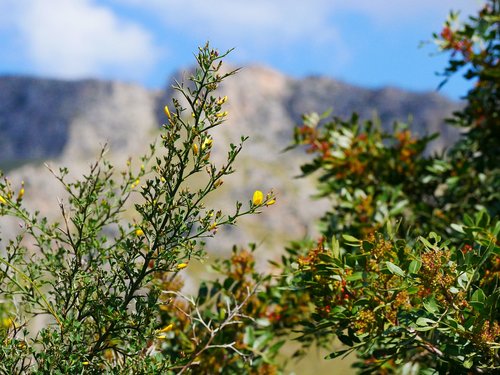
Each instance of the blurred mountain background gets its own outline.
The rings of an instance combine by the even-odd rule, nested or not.
[[[407,121],[410,117],[412,130],[420,134],[441,133],[439,139],[433,142],[431,152],[441,150],[458,136],[452,128],[444,124],[444,120],[459,104],[448,100],[434,92],[416,93],[389,87],[377,89],[367,89],[320,76],[295,79],[263,66],[247,66],[225,81],[220,88],[220,94],[229,96],[227,108],[230,114],[227,122],[214,131],[214,145],[212,156],[216,161],[223,162],[230,142],[237,143],[242,135],[249,136],[236,165],[236,173],[226,180],[214,204],[231,209],[235,200],[247,201],[255,189],[266,191],[274,189],[278,196],[278,203],[257,217],[244,219],[244,225],[224,230],[210,247],[228,251],[232,244],[244,244],[250,241],[261,243],[267,248],[314,233],[314,223],[326,209],[325,202],[315,201],[310,198],[315,192],[314,180],[294,178],[301,173],[299,167],[308,157],[302,150],[282,151],[291,143],[294,125],[300,124],[302,113],[315,111],[321,113],[331,109],[334,115],[349,117],[353,111],[368,119],[379,115],[384,127],[390,129],[396,120]],[[169,85],[163,90],[152,91],[139,86],[113,81],[88,80],[70,81],[13,76],[0,77],[0,166],[14,182],[24,180],[26,187],[26,203],[49,217],[57,217],[59,209],[57,199],[64,195],[58,183],[43,164],[48,163],[53,168],[67,165],[75,178],[88,170],[88,166],[98,155],[104,144],[109,146],[108,156],[120,170],[128,157],[137,158],[148,150],[148,145],[158,137],[161,124],[166,120],[162,107],[170,102],[174,92]],[[186,79],[189,73],[178,73],[175,78],[179,80]]]

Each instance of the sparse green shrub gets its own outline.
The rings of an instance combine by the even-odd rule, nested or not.
[[[222,56],[207,45],[197,55],[198,67],[188,84],[177,83],[174,87],[188,105],[186,109],[178,99],[165,108],[166,124],[162,127],[160,144],[152,144],[148,155],[141,158],[141,165],[137,172],[130,161],[122,172],[106,161],[104,152],[83,178],[73,180],[65,167],[53,173],[67,191],[67,198],[60,202],[61,222],[50,222],[37,212],[33,213],[23,207],[24,186],[16,191],[6,178],[0,184],[0,215],[15,217],[20,223],[20,231],[14,239],[3,243],[0,261],[0,371],[5,374],[28,373],[65,374],[94,373],[113,373],[126,374],[184,372],[194,366],[200,353],[220,346],[239,354],[238,349],[232,341],[224,341],[227,330],[236,324],[250,300],[255,298],[256,288],[245,289],[239,296],[226,294],[223,301],[228,311],[219,314],[221,322],[217,327],[197,315],[214,295],[189,300],[189,310],[184,310],[186,325],[199,337],[209,336],[208,342],[175,336],[177,343],[166,350],[163,344],[180,322],[161,320],[160,312],[176,289],[166,288],[160,276],[173,279],[190,261],[204,257],[203,239],[214,235],[218,228],[225,225],[234,225],[239,217],[255,213],[274,202],[272,193],[265,195],[258,190],[246,205],[236,201],[234,212],[226,213],[205,206],[205,198],[221,185],[223,177],[233,172],[232,166],[243,144],[231,145],[224,165],[216,166],[210,158],[213,140],[209,130],[223,124],[228,113],[222,109],[227,98],[216,97],[214,92],[219,84],[235,72],[221,73]],[[183,339],[189,340],[190,351],[185,350]],[[211,305],[203,314],[216,314]]]

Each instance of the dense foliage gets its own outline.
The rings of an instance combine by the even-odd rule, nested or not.
[[[326,120],[315,114],[304,115],[304,124],[296,130],[296,145],[306,145],[307,151],[315,155],[314,161],[302,167],[304,174],[319,173],[319,194],[331,199],[332,206],[322,219],[324,237],[303,256],[297,259],[298,270],[294,272],[294,285],[309,294],[314,311],[312,320],[302,332],[306,336],[315,334],[323,346],[332,347],[337,337],[345,347],[331,352],[330,358],[355,351],[358,359],[355,365],[362,372],[444,373],[495,372],[500,371],[500,324],[499,320],[500,232],[500,158],[498,147],[500,141],[499,90],[499,3],[491,0],[476,17],[471,17],[468,23],[460,24],[453,12],[436,40],[441,50],[451,52],[450,66],[445,71],[446,76],[466,68],[465,77],[474,81],[474,88],[466,95],[466,106],[451,119],[452,123],[465,129],[460,140],[443,154],[427,156],[423,151],[433,137],[420,138],[413,136],[404,124],[396,124],[394,133],[386,133],[371,121],[361,123],[355,115],[348,121],[336,118]]]

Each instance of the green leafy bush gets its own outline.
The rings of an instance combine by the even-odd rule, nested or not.
[[[296,129],[295,145],[304,145],[316,158],[302,168],[305,175],[315,172],[319,175],[319,195],[330,198],[332,207],[322,218],[323,238],[316,244],[305,247],[306,255],[291,254],[288,262],[296,267],[284,270],[294,278],[292,285],[308,295],[311,301],[310,315],[304,316],[301,341],[307,344],[314,342],[331,349],[330,358],[355,352],[357,356],[355,366],[363,373],[497,373],[500,369],[499,277],[500,273],[500,223],[497,218],[500,211],[500,156],[497,148],[500,143],[499,88],[499,3],[490,0],[477,17],[471,17],[468,23],[459,25],[456,14],[452,13],[441,34],[435,36],[440,49],[451,52],[450,66],[444,72],[447,77],[462,68],[467,69],[464,77],[474,80],[474,87],[467,95],[464,109],[454,114],[451,123],[465,128],[460,140],[442,155],[425,155],[424,150],[433,137],[417,138],[412,135],[405,124],[396,124],[393,133],[386,133],[373,121],[360,122],[355,115],[347,121],[338,118],[326,119],[316,114],[304,115],[304,124]],[[344,345],[338,348],[337,339]]]

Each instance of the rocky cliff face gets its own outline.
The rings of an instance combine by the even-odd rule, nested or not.
[[[138,139],[149,139],[151,129],[155,127],[156,121],[154,109],[159,94],[137,86],[114,82],[107,82],[94,80],[76,81],[65,81],[19,77],[1,77],[0,82],[0,161],[4,163],[8,162],[42,160],[64,156],[75,158],[86,158],[96,152],[96,146],[103,142],[109,142],[111,147],[117,151],[127,152],[135,147]]]
[[[294,179],[305,156],[298,150],[286,153],[280,152],[290,143],[294,124],[298,123],[302,113],[312,111],[323,112],[331,108],[335,115],[348,116],[355,111],[365,118],[370,118],[377,112],[386,127],[390,127],[395,119],[406,120],[413,114],[412,128],[421,134],[439,132],[444,136],[433,147],[441,148],[456,136],[443,126],[443,121],[458,105],[434,93],[412,93],[393,88],[369,90],[322,77],[294,79],[264,67],[252,66],[229,78],[221,88],[221,94],[228,95],[229,120],[214,133],[214,160],[221,160],[226,153],[229,142],[237,143],[242,134],[250,137],[237,165],[237,171],[223,186],[224,190],[215,199],[218,205],[231,207],[235,198],[247,202],[254,189],[267,190],[273,188],[278,194],[278,203],[256,218],[244,220],[240,227],[221,234],[213,248],[226,249],[233,243],[244,243],[249,240],[257,242],[263,241],[269,246],[306,235],[314,229],[314,222],[325,210],[324,202],[311,202],[309,196],[314,193],[314,182],[304,179]],[[71,82],[21,77],[0,77],[0,164],[9,167],[19,162],[29,162],[7,174],[15,181],[25,180],[27,204],[37,208],[50,216],[57,216],[57,196],[64,196],[56,181],[39,161],[51,160],[51,165],[68,165],[74,177],[86,171],[104,143],[108,143],[110,150],[109,157],[119,164],[127,157],[140,155],[155,137],[164,117],[160,108],[171,100],[172,91],[153,92],[138,86],[122,83],[91,80]]]

